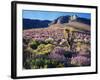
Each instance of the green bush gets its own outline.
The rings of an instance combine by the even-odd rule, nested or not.
[[[51,52],[53,50],[54,46],[55,45],[50,44],[44,45],[46,44],[41,44],[36,48],[38,49],[34,50],[34,53],[39,54],[47,54]]]
[[[56,61],[44,58],[36,58],[38,59],[29,60],[31,61],[27,64],[30,64],[31,69],[35,69],[44,68],[53,68],[60,67],[64,67],[64,64],[60,63]]]
[[[30,43],[29,44],[32,49],[37,49],[37,48],[39,44],[39,42],[33,39],[32,39]]]

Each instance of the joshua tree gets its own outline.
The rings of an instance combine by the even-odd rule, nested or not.
[[[73,43],[74,39],[73,30],[72,28],[68,29],[65,28],[64,31],[64,36],[69,46],[70,50],[72,50],[72,46],[74,42]]]

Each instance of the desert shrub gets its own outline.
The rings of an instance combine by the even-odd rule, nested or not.
[[[24,62],[23,68],[27,69],[31,69],[30,60],[28,59],[25,61]]]
[[[60,49],[59,47],[55,49],[57,49],[58,50],[53,52],[55,53],[51,54],[50,51],[51,52],[54,47],[52,44],[46,44],[48,45],[42,44],[40,44],[36,50],[34,50],[30,48],[29,51],[30,52],[31,52],[33,56],[34,53],[35,56],[26,60],[24,64],[24,67],[27,69],[32,69],[47,68],[54,68],[59,67],[63,67],[66,65],[62,62],[65,60],[66,60],[62,52],[64,52],[63,48]],[[50,53],[50,54],[49,56],[47,53]],[[36,53],[33,52],[37,51],[36,52]]]
[[[79,51],[78,55],[83,56],[90,58],[91,57],[91,53],[88,49],[88,51],[81,51],[83,50]]]
[[[50,53],[55,54],[63,55],[65,52],[65,51],[62,47],[55,47],[53,51]]]
[[[46,44],[48,45],[45,45],[45,50],[47,50],[47,52],[51,52],[54,48],[54,45],[50,44]]]
[[[39,58],[36,59],[31,61],[31,68],[39,68],[43,67],[44,63],[44,62],[42,58],[38,59]]]
[[[60,47],[58,47],[54,48],[54,50],[49,54],[49,58],[53,60],[59,61],[63,61],[66,60],[65,55],[64,57],[65,50],[64,49]]]
[[[53,43],[54,39],[53,38],[49,38],[44,41],[47,43]]]
[[[66,51],[64,54],[65,57],[67,58],[71,58],[78,55],[77,54],[77,53],[69,51]]]
[[[54,46],[55,45],[50,44],[44,45],[46,44],[41,44],[36,48],[38,49],[34,50],[34,53],[38,54],[36,55],[41,54],[47,54],[51,52],[53,50]]]
[[[90,64],[90,58],[89,58],[82,56],[78,56],[76,57],[72,57],[71,59],[71,63],[72,65],[81,66],[89,66]]]
[[[23,37],[23,42],[24,44],[28,44],[30,40],[29,38],[25,37]]]
[[[32,49],[36,49],[38,47],[39,43],[39,42],[33,39],[32,39],[30,43],[29,44]]]
[[[42,37],[38,37],[40,38],[36,38],[34,39],[40,43],[45,43],[45,39]]]
[[[30,60],[36,57],[36,54],[34,53],[32,48],[28,47],[28,48],[23,50],[23,66],[26,68],[30,67],[29,66],[29,60]]]
[[[56,61],[45,58],[37,58],[29,61],[31,62],[27,64],[30,64],[31,69],[35,69],[44,68],[52,68],[61,67],[65,66],[61,63],[59,63]]]

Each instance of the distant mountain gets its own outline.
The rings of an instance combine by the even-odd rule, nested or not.
[[[91,25],[91,20],[89,19],[79,17],[78,16],[77,21],[88,25]]]
[[[79,17],[74,15],[75,16],[71,15],[73,16],[67,16],[69,15],[65,16],[61,16],[56,19],[52,21],[47,20],[43,20],[33,19],[34,20],[30,19],[23,19],[23,29],[27,29],[36,28],[45,28],[51,25],[55,24],[60,23],[60,24],[69,23],[69,21],[73,22],[77,22],[85,24],[90,26],[91,24],[91,20],[86,18]]]
[[[90,31],[90,27],[91,23],[90,19],[79,17],[77,15],[74,15],[70,16],[61,16],[56,19],[50,23],[52,24],[48,26],[53,29],[54,28],[61,28],[66,27],[66,29],[70,29],[71,26],[73,29],[73,30],[78,31]]]
[[[52,22],[48,20],[37,20],[33,19],[35,20],[29,19],[23,19],[23,29],[27,29],[36,28],[43,28],[48,27],[48,24]]]
[[[70,16],[61,16],[59,17],[53,21],[52,22],[51,24],[62,23],[60,24],[67,23],[68,23]]]
[[[52,22],[51,24],[52,24],[61,23],[59,24],[68,23],[70,21],[70,17],[72,16],[61,16],[59,17]],[[89,19],[76,16],[76,19],[72,21],[74,21],[82,23],[89,25],[91,25],[91,20]]]

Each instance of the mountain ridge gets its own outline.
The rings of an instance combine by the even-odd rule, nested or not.
[[[23,29],[27,29],[36,28],[46,28],[52,25],[59,23],[60,24],[69,23],[70,20],[71,22],[70,17],[72,16],[67,16],[69,15],[65,16],[61,16],[52,21],[48,20],[44,20],[32,19],[27,19],[23,18]],[[85,24],[90,26],[91,24],[91,20],[86,18],[78,17],[77,15],[76,19],[72,20],[72,22],[76,22],[74,21]]]

